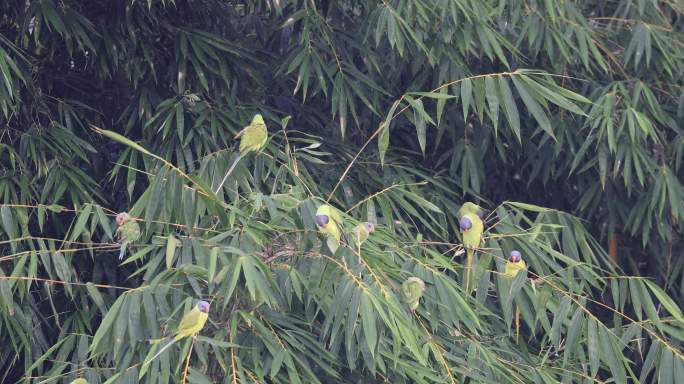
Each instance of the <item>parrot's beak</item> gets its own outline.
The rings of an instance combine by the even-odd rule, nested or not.
[[[325,228],[329,222],[329,216],[325,215],[316,215],[315,217],[315,221],[318,226]]]

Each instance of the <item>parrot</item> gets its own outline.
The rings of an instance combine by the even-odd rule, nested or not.
[[[363,222],[354,227],[353,230],[354,240],[359,248],[363,242],[366,241],[369,236],[369,234],[375,232],[375,227],[373,223],[369,222]]]
[[[127,245],[138,240],[141,233],[140,227],[136,221],[130,217],[128,213],[124,212],[117,214],[116,219],[118,239],[121,244],[120,249],[119,260],[122,260],[126,250]]]
[[[328,235],[328,240],[333,239],[335,242],[327,241],[330,248],[334,253],[341,240],[341,234],[339,226],[342,221],[342,215],[333,207],[324,203],[324,205],[320,205],[316,212],[315,221],[320,229],[321,233]]]
[[[375,231],[375,227],[373,223],[369,222],[363,222],[353,227],[352,232],[353,236],[356,247],[357,256],[359,257],[359,261],[361,261],[361,246],[368,238],[370,234]]]
[[[401,286],[401,292],[403,301],[408,304],[409,308],[414,311],[418,308],[420,299],[423,295],[426,288],[424,281],[419,278],[415,277],[410,277],[404,281]]]
[[[168,343],[151,358],[144,363],[143,366],[147,365],[152,361],[171,345],[180,340],[186,337],[193,337],[201,331],[207,321],[210,305],[207,301],[199,301],[192,310],[184,314],[178,326],[175,334],[169,343]]]
[[[527,266],[526,265],[525,261],[522,261],[521,252],[514,250],[510,252],[509,259],[505,264],[504,273],[503,275],[507,278],[515,278],[519,272],[525,270]],[[516,341],[520,333],[520,309],[518,305],[516,305],[515,312],[516,336]]]
[[[509,260],[505,264],[504,276],[511,278],[517,277],[518,272],[523,270],[527,267],[525,261],[521,259],[521,254],[518,250],[513,250],[510,254]]]
[[[470,287],[472,274],[472,270],[475,250],[480,246],[482,239],[482,235],[484,228],[484,224],[481,218],[477,214],[476,212],[472,212],[472,207],[465,208],[470,204],[477,209],[479,208],[471,203],[467,203],[458,211],[463,213],[459,220],[459,225],[463,233],[463,245],[466,250],[467,257],[466,262],[466,277],[465,282],[466,292],[470,292]]]
[[[179,340],[185,337],[193,336],[201,331],[207,319],[210,305],[207,301],[199,301],[195,307],[183,316],[176,332],[175,340]]]
[[[252,119],[250,124],[236,134],[235,139],[240,138],[239,150],[239,154],[230,167],[214,193],[218,193],[240,159],[250,152],[259,151],[266,143],[268,136],[267,126],[261,114],[256,114]]]
[[[87,380],[83,378],[78,378],[74,380],[69,384],[89,384]]]

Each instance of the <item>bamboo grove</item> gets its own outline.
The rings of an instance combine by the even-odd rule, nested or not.
[[[121,1],[5,0],[0,7],[0,383],[68,383],[82,378],[89,383],[677,383],[684,374],[684,185],[684,5],[681,1],[401,0],[365,1],[343,0],[127,0]],[[470,268],[457,211],[469,200],[485,208],[483,241]],[[201,330],[160,351],[162,339],[172,337],[194,307],[208,314]],[[252,121],[267,126],[267,139],[241,151],[235,135]],[[320,206],[331,206],[340,234],[335,246],[321,233]],[[528,269],[509,278],[506,266],[510,254],[522,256]],[[370,229],[362,241],[354,241],[363,225]],[[126,247],[122,250],[122,224],[126,223]]]

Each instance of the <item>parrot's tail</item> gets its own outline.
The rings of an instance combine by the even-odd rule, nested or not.
[[[171,339],[170,339],[168,343],[161,348],[154,356],[144,362],[142,366],[143,367],[147,366],[149,364],[169,347],[179,340],[179,338],[175,337]]]
[[[474,250],[472,249],[468,249],[466,250],[467,256],[466,261],[465,284],[466,293],[470,295],[471,287],[471,282],[473,271],[472,271],[474,255]]]
[[[122,243],[120,249],[120,251],[118,259],[120,261],[122,260],[125,254],[126,248],[126,243]]]
[[[242,154],[239,154],[238,156],[232,164],[218,186],[214,194],[218,194],[228,177],[231,173],[239,161],[242,157]]]

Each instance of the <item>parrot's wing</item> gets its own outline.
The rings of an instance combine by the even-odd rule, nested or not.
[[[515,273],[511,262],[506,262],[505,266],[504,267],[504,275],[507,277],[514,277]]]
[[[331,207],[330,210],[330,215],[333,220],[339,224],[341,224],[343,221],[342,213],[340,211],[333,207]]]
[[[188,336],[194,333],[193,330],[201,323],[202,319],[202,313],[196,305],[192,310],[186,313],[181,320],[177,330],[177,336]]]
[[[359,243],[360,244],[367,240],[369,233],[364,224],[362,223],[355,227],[353,232],[354,232],[355,241]]]
[[[360,242],[362,237],[362,235],[361,228],[357,225],[352,229],[352,233],[355,241]]]
[[[339,247],[339,240],[333,237],[334,236],[329,236],[326,240],[326,244],[330,250],[333,254],[336,253],[336,252]]]
[[[332,222],[328,224],[327,229],[328,232],[338,243],[341,239],[341,235],[340,230],[336,222],[334,221],[330,221]]]
[[[140,227],[136,221],[131,220],[125,223],[122,227],[123,227],[122,232],[128,242],[133,242],[137,240],[140,236],[141,232]]]
[[[252,125],[248,125],[240,132],[242,132],[241,137],[241,147],[245,144],[251,144],[254,138],[255,129],[256,127]]]
[[[411,296],[409,288],[405,286],[403,286],[401,287],[402,297],[402,301],[406,302],[410,302],[410,296]]]
[[[259,147],[263,147],[267,141],[268,137],[268,132],[266,127],[264,123],[259,126]]]

